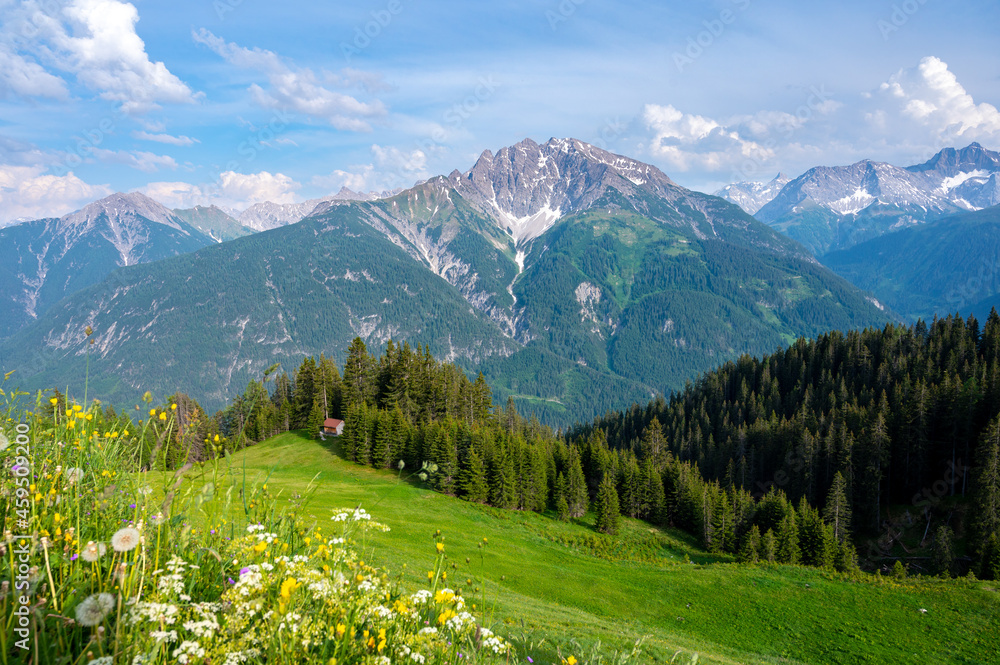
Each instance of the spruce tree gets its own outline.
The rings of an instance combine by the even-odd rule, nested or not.
[[[948,526],[940,526],[935,532],[932,548],[934,565],[937,573],[943,575],[950,576],[954,558],[953,549],[953,532]]]
[[[559,472],[556,478],[554,489],[555,507],[559,520],[567,522],[570,518],[570,512],[569,505],[566,499],[567,490],[567,486],[565,478],[562,472]]]
[[[385,468],[389,465],[392,445],[392,416],[388,411],[380,410],[377,416],[376,433],[370,454],[371,464],[374,468]]]
[[[319,398],[315,397],[313,403],[306,425],[307,432],[314,438],[319,439],[321,434],[322,429],[325,418],[324,412]]]
[[[489,490],[485,465],[474,445],[469,449],[465,467],[462,472],[459,484],[462,496],[465,500],[476,503],[487,503],[489,496]]]
[[[769,563],[774,563],[777,559],[777,543],[773,529],[768,529],[764,534],[761,540],[760,559]]]
[[[566,499],[571,517],[581,517],[586,513],[589,502],[586,477],[585,478],[578,449],[571,445],[569,449],[569,454],[566,471]]]
[[[972,492],[972,509],[970,513],[972,517],[970,544],[973,554],[982,554],[982,547],[987,541],[991,534],[1000,533],[1000,416],[989,423],[981,438],[974,470]]]
[[[1000,580],[1000,537],[997,533],[993,533],[987,538],[986,542],[982,548],[982,552],[979,578],[986,580]]]
[[[823,513],[825,521],[832,527],[834,536],[839,543],[848,539],[851,520],[851,510],[847,495],[846,480],[838,470],[834,476]]]
[[[797,525],[794,515],[794,511],[789,511],[778,525],[778,529],[776,534],[777,548],[777,559],[780,563],[791,564],[797,564],[800,560],[800,554]]]
[[[739,551],[738,558],[740,562],[747,563],[757,563],[761,557],[760,553],[761,549],[761,535],[758,525],[753,525],[749,532],[745,535],[743,544]]]
[[[595,527],[600,531],[611,535],[616,534],[619,528],[621,519],[617,490],[614,483],[610,477],[605,477],[598,489],[595,508],[597,513]]]

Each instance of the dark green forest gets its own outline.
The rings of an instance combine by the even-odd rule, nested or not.
[[[144,445],[145,462],[176,466],[194,459],[205,459],[293,428],[318,434],[326,416],[346,420],[339,450],[356,463],[413,473],[438,491],[499,508],[544,511],[569,521],[593,509],[599,529],[614,534],[622,515],[691,532],[710,551],[735,555],[739,560],[797,563],[843,570],[887,568],[899,561],[873,545],[888,525],[889,508],[902,505],[923,529],[929,555],[907,563],[922,573],[999,576],[1000,570],[1000,317],[994,311],[982,327],[974,318],[947,317],[930,323],[823,335],[762,358],[744,356],[700,377],[680,392],[561,432],[519,415],[512,401],[496,406],[483,375],[472,381],[458,366],[436,361],[426,348],[390,343],[380,357],[371,356],[362,340],[355,338],[342,369],[326,357],[308,357],[290,375],[273,367],[224,410],[209,417],[186,395],[172,396],[180,423],[170,447],[153,440]]]

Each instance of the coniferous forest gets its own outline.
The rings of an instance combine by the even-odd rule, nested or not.
[[[1000,316],[994,310],[983,326],[973,318],[950,317],[929,323],[822,335],[763,358],[743,357],[706,374],[677,393],[558,433],[518,413],[512,402],[496,406],[482,374],[474,381],[453,364],[437,362],[425,348],[389,343],[381,357],[373,357],[359,338],[353,342],[342,370],[329,358],[307,358],[290,374],[272,368],[225,409],[210,418],[186,395],[174,395],[179,424],[175,445],[166,450],[152,442],[145,444],[145,457],[174,465],[223,453],[238,441],[256,441],[293,428],[318,435],[325,417],[344,419],[341,454],[361,465],[415,471],[437,491],[500,508],[551,512],[566,521],[594,510],[597,529],[614,534],[622,515],[677,527],[695,536],[711,552],[734,554],[738,560],[798,563],[841,570],[890,568],[899,558],[888,556],[899,527],[890,516],[902,514],[921,527],[934,557],[907,563],[922,572],[1000,578]]]

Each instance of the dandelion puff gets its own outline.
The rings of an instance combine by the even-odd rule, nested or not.
[[[80,554],[81,558],[85,561],[91,563],[95,562],[106,553],[106,544],[90,541],[83,549]]]
[[[139,544],[141,533],[133,527],[126,527],[119,530],[112,536],[111,541],[113,549],[117,552],[126,552],[135,548]]]
[[[66,470],[66,477],[67,481],[71,484],[75,484],[83,479],[84,473],[83,469],[76,467],[71,467]]]
[[[90,627],[95,626],[101,623],[106,615],[114,608],[115,602],[115,597],[109,593],[99,593],[88,597],[78,605],[75,611],[76,619],[79,624]]]

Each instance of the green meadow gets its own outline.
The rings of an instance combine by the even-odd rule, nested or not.
[[[436,493],[401,474],[363,467],[339,458],[335,443],[314,441],[297,433],[287,433],[236,453],[220,463],[236,484],[265,484],[279,507],[306,497],[305,511],[322,524],[335,508],[361,506],[393,530],[367,535],[363,547],[367,562],[401,575],[403,584],[417,589],[435,562],[434,534],[440,529],[447,545],[448,582],[518,647],[522,662],[553,663],[570,655],[582,660],[597,649],[610,661],[615,653],[628,654],[640,639],[642,655],[632,662],[722,663],[1000,663],[1000,604],[995,583],[915,578],[897,580],[864,575],[854,578],[798,566],[745,566],[700,550],[689,535],[626,519],[621,534],[611,539],[594,531],[592,514],[565,524],[549,514],[503,511]],[[211,465],[186,472],[195,487]]]

